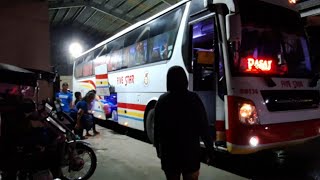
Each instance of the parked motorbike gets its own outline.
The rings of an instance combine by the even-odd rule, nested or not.
[[[91,177],[95,170],[97,164],[97,160],[96,156],[89,143],[77,139],[76,135],[67,126],[64,122],[72,120],[68,115],[62,112],[60,104],[56,100],[53,107],[47,102],[45,106],[47,111],[49,115],[46,119],[49,123],[62,133],[64,133],[66,138],[66,144],[64,152],[65,152],[63,159],[63,163],[61,167],[64,180],[65,179],[87,179]]]
[[[30,99],[26,101],[27,96],[35,97],[34,93],[38,102],[38,91],[37,85],[39,80],[44,80],[51,83],[56,79],[56,74],[42,71],[32,71],[9,65],[0,63],[0,179],[17,179],[21,180],[28,179],[52,179],[52,174],[63,179],[89,179],[95,171],[97,163],[97,159],[95,153],[88,143],[77,140],[75,135],[62,120],[69,119],[62,113],[61,108],[58,103],[35,103]]]

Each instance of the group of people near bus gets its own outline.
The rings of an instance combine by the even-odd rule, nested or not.
[[[167,180],[180,180],[180,176],[182,175],[184,180],[197,180],[199,176],[199,172],[201,159],[200,137],[206,146],[208,161],[212,162],[213,158],[213,140],[209,132],[209,126],[204,106],[198,95],[188,90],[188,81],[184,69],[178,66],[174,66],[169,69],[167,76],[167,93],[161,95],[155,107],[154,122],[154,144],[158,156],[161,160],[161,166],[166,176]],[[77,114],[77,118],[76,129],[80,131],[86,128],[88,136],[89,127],[87,122],[91,115],[89,112],[90,106],[95,97],[95,90],[89,91],[82,99],[81,93],[77,92],[75,93],[76,99],[74,104]],[[67,91],[67,84],[63,83],[62,90],[58,96],[62,101],[63,107],[65,112],[70,112],[70,107],[72,107],[72,94]],[[94,121],[92,121],[93,132],[96,134],[99,133],[95,130]],[[83,135],[81,131],[79,135]]]
[[[91,90],[85,94],[83,98],[81,92],[75,92],[74,94],[76,99],[73,103],[73,95],[68,89],[68,83],[64,82],[62,85],[62,87],[61,91],[56,94],[56,98],[60,100],[62,108],[62,111],[66,113],[72,117],[74,119],[75,123],[74,132],[78,135],[80,139],[85,139],[90,136],[93,136],[90,133],[91,128],[93,131],[93,135],[96,135],[100,133],[96,130],[95,124],[96,124],[94,117],[93,119],[93,117],[91,109],[93,104],[93,102],[96,96],[96,92],[95,90]],[[86,133],[84,137],[83,135],[83,131],[86,130]]]

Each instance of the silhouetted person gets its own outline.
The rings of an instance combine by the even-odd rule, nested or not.
[[[76,106],[76,105],[80,100],[81,102],[82,97],[81,92],[76,92],[74,93],[76,100],[75,98],[74,106]]]
[[[179,180],[182,173],[184,180],[197,180],[199,175],[200,163],[200,137],[202,138],[208,151],[212,156],[213,147],[213,143],[209,134],[209,127],[204,107],[198,95],[187,90],[188,84],[186,75],[182,67],[174,66],[169,69],[167,76],[167,88],[168,92],[160,96],[155,108],[155,122],[154,127],[155,139],[154,141],[158,156],[161,158],[161,164],[168,180]]]

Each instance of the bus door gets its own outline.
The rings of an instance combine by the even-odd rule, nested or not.
[[[192,51],[190,83],[190,89],[194,89],[192,90],[199,95],[205,107],[210,127],[211,133],[215,136],[216,107],[216,80],[215,61],[217,54],[215,46],[215,29],[214,18],[213,14],[208,16],[204,19],[203,17],[192,21],[189,23],[190,27],[192,46]]]

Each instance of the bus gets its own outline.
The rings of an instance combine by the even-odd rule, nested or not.
[[[134,129],[145,131],[151,142],[153,141],[154,113],[154,108],[160,95],[166,92],[166,78],[169,67],[180,66],[184,69],[189,81],[189,90],[198,94],[205,106],[210,127],[210,132],[214,139],[214,148],[234,154],[249,154],[265,150],[271,150],[286,147],[304,142],[318,137],[320,132],[319,86],[317,82],[319,78],[315,70],[316,62],[309,54],[308,43],[300,17],[290,4],[279,4],[280,1],[269,2],[258,0],[183,0],[175,5],[145,20],[139,22],[107,39],[84,53],[74,61],[73,92],[79,91],[83,94],[92,89],[97,89],[97,99],[94,104],[93,113],[96,118],[104,120],[109,120]]]

